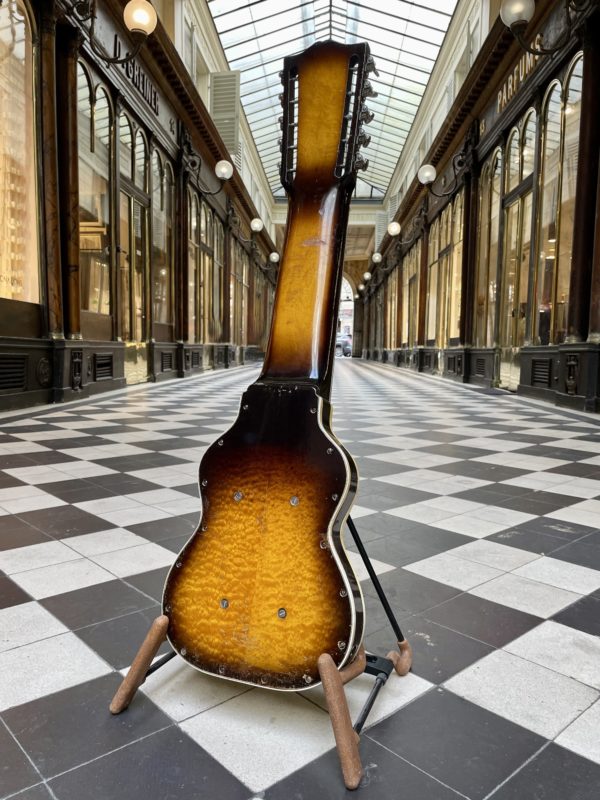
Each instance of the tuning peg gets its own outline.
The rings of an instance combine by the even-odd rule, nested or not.
[[[373,56],[369,56],[366,63],[366,74],[373,73],[379,78],[379,73],[376,67],[375,62]]]
[[[373,120],[374,116],[373,112],[371,112],[366,104],[363,104],[359,113],[359,119],[360,123],[369,124]]]
[[[358,170],[366,171],[369,165],[369,161],[362,156],[358,156],[355,160],[355,168]]]
[[[371,141],[371,136],[368,135],[362,126],[361,126],[357,137],[357,141],[358,145],[364,147],[368,147]]]
[[[378,93],[374,90],[372,85],[370,81],[366,80],[364,83],[361,96],[363,100],[369,97],[377,97]]]

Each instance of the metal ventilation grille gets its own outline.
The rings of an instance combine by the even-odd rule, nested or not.
[[[26,389],[27,361],[27,356],[0,354],[0,390],[22,389]]]
[[[113,377],[113,358],[112,354],[94,354],[94,375],[96,381],[111,378]]]
[[[167,352],[161,352],[161,371],[169,371],[173,370],[173,353],[169,351]]]
[[[551,370],[551,359],[532,359],[532,385],[538,387],[542,387],[546,388],[550,386]]]

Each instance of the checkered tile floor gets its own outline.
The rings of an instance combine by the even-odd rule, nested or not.
[[[361,478],[353,515],[415,655],[413,672],[403,679],[393,675],[378,700],[360,744],[366,775],[358,795],[366,800],[443,800],[457,798],[508,800],[598,800],[600,788],[600,420],[498,392],[460,386],[380,366],[337,360],[333,428],[357,459]],[[162,385],[146,385],[90,401],[4,416],[0,436],[0,796],[32,800],[142,800],[340,798],[345,796],[320,688],[297,694],[277,694],[203,676],[176,658],[151,677],[125,714],[111,717],[108,702],[157,612],[166,570],[194,528],[200,510],[195,476],[203,451],[235,417],[241,392],[258,374],[250,367]],[[354,553],[367,607],[367,648],[385,655],[394,638],[365,572]],[[364,676],[347,686],[353,714],[362,705],[373,680]]]

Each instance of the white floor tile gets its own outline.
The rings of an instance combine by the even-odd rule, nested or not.
[[[453,532],[460,533],[475,538],[483,538],[506,529],[509,525],[497,522],[492,522],[475,518],[472,514],[462,514],[450,517],[438,522],[433,522],[427,523],[432,526]]]
[[[539,554],[491,541],[481,539],[452,549],[452,556],[463,558],[483,564],[507,572],[539,558]]]
[[[574,680],[501,650],[496,650],[446,682],[445,687],[464,698],[551,740],[599,697],[597,691]]]
[[[579,681],[596,689],[600,689],[600,638],[550,620],[506,645],[505,650]]]
[[[8,550],[0,551],[0,569],[9,575],[78,559],[78,554],[60,541],[49,541],[41,543]]]
[[[540,471],[562,466],[570,462],[566,460],[522,454],[517,452],[495,453],[475,458],[473,461],[495,464],[526,470],[531,472]]]
[[[40,510],[59,506],[66,505],[65,501],[41,490],[37,490],[37,494],[10,500],[5,500],[0,503],[0,508],[11,514],[18,514],[30,511]]]
[[[515,570],[515,574],[580,594],[588,594],[600,588],[600,571],[569,563],[545,556],[537,560]]]
[[[172,565],[177,554],[157,544],[150,543],[143,545],[109,553],[99,554],[92,557],[94,562],[118,577],[124,577]]]
[[[159,670],[151,675],[142,686],[141,690],[152,699],[154,703],[173,719],[179,722],[221,704],[230,699],[249,690],[249,687],[243,684],[210,676],[202,673],[180,658],[176,657]]]
[[[0,711],[19,705],[109,673],[113,670],[73,633],[65,633],[0,654],[0,674],[4,677],[0,682]]]
[[[453,557],[445,552],[404,566],[401,568],[428,578],[460,589],[467,590],[493,579],[502,574],[499,570],[467,560]]]
[[[358,505],[353,505],[351,509],[350,515],[352,519],[357,519],[363,517],[372,515],[377,513],[377,510],[371,509],[364,506]]]
[[[367,456],[367,458],[379,461],[387,462],[417,468],[432,468],[457,461],[458,459],[434,454],[421,452],[417,450],[400,450],[376,455]]]
[[[12,575],[11,579],[34,598],[39,599],[64,593],[101,583],[114,580],[114,575],[86,559],[77,560],[22,572]]]
[[[500,452],[505,452],[517,450],[531,446],[529,442],[520,442],[496,438],[490,439],[489,437],[468,438],[460,441],[460,446],[470,448],[489,450]]]
[[[600,765],[600,701],[597,701],[580,716],[555,739],[556,743]]]
[[[582,595],[517,575],[512,573],[503,575],[480,586],[473,588],[470,593],[479,597],[543,618],[548,618],[580,599]]]
[[[190,483],[197,482],[198,474],[198,465],[187,464],[183,461],[180,465],[162,468],[153,468],[142,470],[138,470],[126,474],[166,487],[186,485]],[[185,468],[193,466],[194,471],[193,475]]]
[[[359,554],[352,551],[345,551],[354,572],[357,578],[360,582],[367,580],[369,576],[361,556]],[[387,564],[376,559],[369,559],[377,576],[393,570],[397,568],[393,565]]]
[[[49,612],[35,601],[12,606],[0,610],[0,653],[9,650],[43,639],[67,632],[68,628]]]
[[[94,500],[78,502],[73,504],[78,508],[93,515],[103,517],[104,514],[123,509],[139,507],[141,504],[127,496],[119,495],[116,495]]]
[[[588,526],[594,528],[598,528],[600,524],[600,501],[589,499],[564,508],[558,509],[545,515],[546,517]]]
[[[170,518],[173,514],[158,508],[141,504],[137,504],[136,506],[106,513],[98,513],[99,516],[116,527],[125,527],[146,522]]]
[[[401,678],[393,672],[392,673],[369,715],[364,731],[389,716],[430,689],[434,684],[411,673]],[[374,678],[368,675],[361,675],[345,685],[345,691],[352,720],[356,720],[373,686]],[[328,710],[322,686],[319,686],[302,693],[302,696],[308,698],[323,709]]]
[[[261,792],[274,783],[307,764],[334,746],[334,741],[328,714],[297,694],[273,693],[266,690],[254,689],[184,721],[180,726],[184,731],[254,792]]]
[[[436,522],[453,516],[458,512],[455,512],[437,507],[432,507],[425,502],[409,504],[386,510],[384,513],[390,515],[427,524],[431,522]]]
[[[107,530],[68,538],[68,546],[83,556],[89,557],[100,554],[124,549],[147,544],[147,540],[125,529],[119,528],[114,528]]]

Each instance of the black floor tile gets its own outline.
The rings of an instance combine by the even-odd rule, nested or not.
[[[542,621],[538,617],[468,594],[462,594],[428,611],[424,616],[431,621],[465,634],[480,641],[496,647],[501,647],[535,627]]]
[[[568,541],[579,539],[595,532],[596,529],[579,524],[573,523],[547,517],[539,517],[513,527],[516,530],[546,533],[557,538],[561,538]]]
[[[30,454],[11,454],[0,456],[0,468],[1,470],[35,466],[35,462],[29,457]],[[47,451],[51,453],[53,451]],[[39,453],[35,454],[39,456]]]
[[[51,541],[50,537],[17,517],[11,516],[2,516],[0,519],[0,550],[7,550]]]
[[[524,449],[517,452],[527,455],[539,456],[563,460],[567,462],[576,462],[591,457],[592,453],[578,449],[569,449],[540,444],[540,445]]]
[[[459,594],[460,590],[445,585],[404,570],[400,569],[380,575],[379,579],[389,601],[397,615],[405,616],[430,609]],[[372,598],[377,599],[377,595],[370,581],[366,581],[363,585],[363,591]]]
[[[73,591],[49,597],[39,601],[42,605],[72,630],[80,628],[155,606],[155,602],[146,595],[131,587],[119,580],[114,580]]]
[[[564,561],[581,566],[600,571],[600,547],[593,544],[588,544],[589,537],[566,545],[556,550],[552,553],[552,557]]]
[[[440,684],[470,665],[482,658],[493,650],[491,646],[431,622],[423,617],[411,617],[402,621],[401,630],[413,649],[413,659],[412,672],[417,675],[435,684]],[[366,648],[382,654],[386,645],[393,647],[393,637],[390,643],[390,630],[389,626],[366,638]]]
[[[218,798],[225,800],[248,800],[252,793],[207,753],[177,728],[171,727],[53,779],[49,785],[58,800],[80,800],[90,797],[89,790],[93,786],[94,800],[211,800]]]
[[[33,599],[7,576],[0,572],[0,609],[1,609],[29,602]]]
[[[191,535],[194,531],[196,526],[187,519],[180,517],[172,517],[172,518],[156,520],[127,526],[128,530],[143,537],[149,541],[158,542],[176,535]],[[161,488],[154,486],[156,490]]]
[[[359,476],[365,478],[375,478],[408,471],[412,468],[366,457],[358,459],[357,465]],[[351,443],[349,448],[352,455]]]
[[[19,486],[23,486],[27,485],[26,482],[20,480],[4,472],[0,472],[0,489],[11,488]]]
[[[59,539],[101,531],[112,526],[101,518],[70,505],[65,505],[46,509],[26,512],[19,514],[20,519],[53,537]]]
[[[127,667],[131,664],[154,621],[161,612],[158,604],[153,607],[116,618],[93,624],[76,631],[77,636],[117,670]],[[173,648],[165,641],[158,651],[159,656],[165,654]]]
[[[400,712],[372,728],[367,735],[439,780],[473,800],[481,800],[537,751],[546,742],[541,737],[444,690],[436,689],[416,700]]]
[[[355,523],[360,535],[364,538],[367,531],[372,534],[376,534],[377,538],[385,536],[393,537],[397,537],[401,535],[402,531],[408,530],[416,525],[413,521],[407,520],[380,512],[358,518]],[[431,498],[431,494],[427,497]],[[366,497],[364,502],[366,503]]]
[[[77,461],[78,459],[60,452],[56,449],[46,449],[48,450],[38,451],[28,454],[31,463],[27,466],[38,465],[50,465],[56,463],[64,463],[72,461]],[[45,446],[50,447],[54,447],[54,441],[50,443],[45,443]],[[67,443],[64,449],[67,449],[69,445]]]
[[[390,535],[377,539],[369,548],[368,553],[373,558],[395,566],[401,566],[421,560],[471,542],[473,538],[453,532],[443,530],[424,525],[419,525],[399,531],[397,535]]]
[[[185,535],[167,539],[161,541],[161,546],[162,546],[170,550],[175,554],[179,553],[190,538],[190,534],[185,534]]]
[[[457,800],[460,796],[372,740],[367,733],[361,737],[360,753],[365,773],[357,791],[346,791],[342,778],[337,754],[335,750],[330,751],[266,791],[263,800],[349,800],[354,797],[363,800],[397,800],[401,797],[407,800]]]
[[[419,452],[430,454],[439,455],[464,460],[476,458],[497,451],[491,444],[489,450],[478,448],[474,448],[457,444],[440,444],[438,445],[428,446],[419,448]],[[424,439],[428,438],[427,433],[423,434]]]
[[[581,499],[576,497],[559,495],[546,492],[531,492],[516,497],[500,498],[495,504],[509,509],[542,516],[562,508],[581,502]]]
[[[600,637],[600,593],[596,596],[590,595],[583,598],[557,614],[553,618],[555,621],[590,634],[595,635]]]
[[[575,477],[584,477],[592,479],[600,479],[600,466],[592,464],[587,464],[580,461],[578,462],[563,465],[549,469],[547,472],[567,475]]]
[[[37,785],[17,794],[12,796],[10,800],[54,800],[54,799],[47,788],[45,784],[39,784]]]
[[[372,488],[367,486],[361,492],[357,500],[358,505],[362,504],[366,507],[380,511],[385,511],[392,508],[418,501],[410,499],[405,492],[399,492],[396,496],[392,496],[392,492],[387,494],[371,492],[368,490]],[[422,498],[420,499],[425,499],[422,492],[414,492]]]
[[[111,715],[108,706],[122,680],[122,675],[113,673],[13,708],[3,714],[4,719],[13,734],[40,772],[46,779],[96,758],[171,725],[171,719],[156,707],[143,693],[139,693],[126,711],[118,715]]]
[[[497,482],[519,477],[526,473],[526,470],[474,461],[462,461],[436,466],[434,470],[459,475],[477,478],[493,482]]]
[[[429,492],[409,487],[395,486],[378,482],[374,482],[366,487],[362,495],[359,496],[358,502],[361,504],[361,499],[366,507],[375,507],[369,505],[372,489],[374,495],[385,499],[386,503],[386,508],[382,508],[382,510],[393,508],[416,503],[432,499],[436,496]]]
[[[566,540],[540,531],[526,530],[519,527],[515,527],[497,533],[490,536],[486,537],[486,541],[496,541],[496,542],[543,555],[549,554],[558,548],[564,546]]]
[[[39,783],[41,779],[40,775],[27,758],[5,726],[0,720],[0,791],[2,798]]]
[[[172,488],[176,491],[184,493],[197,498],[199,497],[199,491],[198,482],[192,483],[180,486],[173,486]]]
[[[95,485],[113,491],[118,494],[130,494],[147,491],[157,491],[157,484],[126,474],[121,474],[117,473],[100,476],[90,479]],[[138,466],[136,469],[148,468]]]
[[[104,498],[117,495],[120,492],[102,487],[90,480],[82,479],[71,479],[64,481],[54,482],[51,484],[47,485],[47,489],[53,495],[71,504]]]
[[[499,789],[490,800],[555,800],[596,800],[600,795],[600,766],[551,742],[544,750]]]

